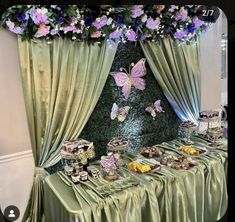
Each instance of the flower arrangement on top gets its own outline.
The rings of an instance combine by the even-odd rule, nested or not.
[[[96,41],[100,42],[104,39],[108,39],[121,42],[150,40],[155,41],[159,38],[165,38],[172,37],[183,42],[189,42],[195,39],[201,32],[205,31],[210,23],[202,21],[197,16],[199,5],[188,5],[184,6],[168,5],[139,5],[117,6],[106,5],[94,6],[82,6],[72,5],[68,6],[60,5],[17,5],[7,9],[3,15],[1,22],[2,26],[19,35],[24,39],[40,39],[45,38],[49,40],[59,36],[71,38],[73,40],[83,40]]]

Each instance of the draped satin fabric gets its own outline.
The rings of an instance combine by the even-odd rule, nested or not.
[[[23,88],[30,135],[34,159],[36,167],[33,185],[29,202],[23,221],[30,221],[37,222],[41,221],[43,213],[42,198],[43,190],[42,183],[43,179],[46,175],[43,169],[55,165],[60,159],[60,149],[62,141],[74,139],[78,137],[89,118],[99,98],[105,84],[107,78],[118,46],[113,43],[104,42],[100,45],[96,43],[91,45],[86,42],[77,42],[62,38],[57,38],[50,43],[45,40],[36,40],[22,41],[19,37],[18,42]]]
[[[123,191],[117,192],[107,197],[102,197],[95,188],[97,185],[101,185],[108,182],[102,178],[96,179],[89,178],[89,181],[76,185],[72,183],[70,179],[61,172],[48,176],[45,180],[45,196],[44,200],[46,212],[45,213],[45,222],[52,222],[50,221],[63,222],[81,221],[88,222],[185,222],[214,222],[218,220],[225,214],[227,207],[227,189],[226,182],[227,152],[220,150],[212,150],[208,154],[196,158],[198,164],[189,170],[175,170],[168,167],[162,167],[160,171],[147,174],[136,174],[124,168],[119,171],[120,176],[127,177],[131,175],[137,178],[141,182],[138,186],[125,189]],[[174,151],[172,144],[181,145],[183,144],[176,140],[161,144],[168,150]],[[205,142],[196,137],[195,141],[210,149]],[[127,160],[134,160],[138,156],[130,155]]]
[[[142,48],[145,56],[155,77],[163,91],[165,95],[175,111],[179,118],[183,121],[190,120],[197,123],[198,115],[200,108],[200,79],[199,56],[199,42],[197,41],[193,44],[187,45],[180,45],[179,41],[169,38],[166,39],[159,39],[159,42],[155,42],[147,41],[143,43],[140,42]]]

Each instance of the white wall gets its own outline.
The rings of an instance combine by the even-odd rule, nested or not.
[[[16,35],[12,34],[5,30],[0,29],[0,156],[31,149],[25,109],[23,95],[21,79],[20,73],[17,43]]]
[[[225,105],[227,102],[227,78],[221,80],[221,41],[222,33],[227,31],[227,21],[226,17],[222,17],[222,10],[220,16],[215,24],[212,24],[211,28],[204,34],[201,35],[200,40],[200,54],[201,76],[201,110],[205,110],[210,109],[214,110],[216,109],[220,109],[221,105]]]
[[[20,211],[20,218],[15,222],[20,222],[22,218],[27,205],[33,181],[34,165],[32,154],[29,150],[25,152],[21,152],[16,154],[7,155],[3,157],[0,157],[0,173],[1,177],[0,182],[1,180],[0,187],[0,205],[3,212],[8,205],[13,205],[18,207]]]

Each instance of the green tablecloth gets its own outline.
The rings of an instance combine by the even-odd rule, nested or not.
[[[71,221],[88,222],[92,221],[99,222],[162,222],[213,222],[218,220],[225,214],[227,207],[227,151],[211,149],[207,154],[196,158],[198,165],[188,170],[175,170],[168,167],[162,167],[161,170],[150,174],[135,174],[124,168],[120,173],[122,177],[132,175],[140,180],[140,184],[135,187],[128,188],[120,192],[115,193],[107,197],[103,197],[94,187],[104,183],[104,179],[91,179],[83,184],[75,185],[61,172],[48,176],[45,180],[44,186],[45,190],[44,196],[45,222],[64,222]],[[173,143],[181,144],[175,140],[168,143],[162,143],[166,148],[174,150]],[[205,141],[197,139],[199,145],[203,145],[209,149]]]

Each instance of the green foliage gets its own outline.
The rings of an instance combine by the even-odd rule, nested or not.
[[[130,150],[137,150],[142,146],[146,146],[155,144],[175,138],[177,135],[177,131],[180,121],[169,103],[163,93],[153,75],[146,61],[147,74],[144,78],[146,82],[146,89],[143,91],[138,90],[133,87],[130,96],[126,102],[121,92],[121,88],[117,87],[112,76],[109,76],[106,83],[100,98],[88,122],[82,132],[80,137],[94,142],[96,148],[97,158],[106,152],[107,143],[115,136],[123,136],[129,139],[130,143]],[[139,44],[135,45],[134,43],[128,43],[124,44],[120,44],[117,51],[111,70],[112,71],[118,71],[121,66],[129,70],[129,66],[132,62],[136,63],[140,59],[145,57]],[[120,108],[127,105],[131,107],[128,115],[125,121],[121,123],[116,119],[111,121],[110,114],[113,102],[116,102]],[[156,118],[154,121],[150,114],[145,112],[145,108],[151,105],[156,99],[161,99],[161,104],[166,113],[158,113]]]
[[[177,131],[180,121],[169,103],[163,93],[152,73],[147,61],[146,62],[147,75],[144,78],[146,82],[146,89],[142,91],[133,88],[127,102],[125,101],[121,92],[121,88],[117,87],[112,76],[109,76],[96,106],[81,134],[80,137],[94,142],[96,154],[96,159],[99,159],[101,155],[105,155],[107,144],[114,136],[123,136],[127,138],[131,144],[130,147],[130,151],[138,150],[142,146],[146,146],[156,144],[173,139],[177,136]],[[119,44],[114,61],[112,65],[111,71],[118,71],[121,66],[129,70],[129,65],[133,62],[135,63],[144,57],[140,44],[130,43]],[[125,122],[121,123],[116,119],[111,121],[110,114],[113,102],[116,102],[119,106],[119,107],[127,105],[131,107],[131,108]],[[166,113],[157,113],[157,117],[154,121],[150,114],[145,112],[145,108],[152,104],[156,99],[161,99],[161,104]],[[48,170],[51,173],[61,169],[62,165],[63,164],[59,163],[57,165]]]

